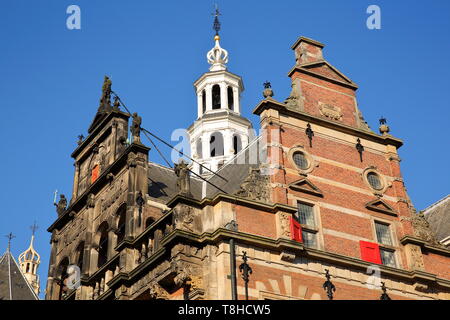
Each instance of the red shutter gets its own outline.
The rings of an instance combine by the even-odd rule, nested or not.
[[[292,217],[290,217],[291,236],[291,240],[292,239],[299,242],[303,242],[302,237],[302,232],[301,227],[299,222],[297,221]]]
[[[381,264],[381,259],[380,250],[378,244],[364,241],[360,241],[361,259],[365,261],[374,263]]]
[[[95,182],[99,175],[99,166],[97,165],[96,164],[92,170],[91,177],[91,183]]]

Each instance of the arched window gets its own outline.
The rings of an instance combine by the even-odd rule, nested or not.
[[[203,115],[206,111],[206,94],[205,90],[202,90],[202,94],[201,92],[202,98],[202,109]]]
[[[125,234],[126,214],[126,205],[122,205],[119,209],[117,213],[119,221],[118,219],[118,221],[116,234],[117,236],[117,244],[119,244],[125,238]]]
[[[66,294],[68,289],[66,283],[66,279],[68,278],[67,269],[69,264],[69,260],[66,256],[59,264],[58,268],[57,269],[57,275],[56,280],[58,287],[58,300],[62,300],[63,295]]]
[[[98,258],[97,267],[99,268],[105,264],[107,262],[108,258],[108,224],[104,221],[100,226],[98,232],[99,237],[98,248]]]
[[[145,224],[145,228],[149,227],[149,226],[155,222],[155,219],[151,217],[150,217],[146,219]]]
[[[233,91],[232,87],[228,87],[227,89],[228,103],[228,107],[230,110],[234,110],[234,98]]]
[[[201,138],[199,138],[196,143],[197,156],[201,159],[203,158],[202,142]]]
[[[210,156],[213,157],[219,156],[223,156],[224,152],[224,145],[223,138],[222,134],[218,132],[214,132],[211,136],[210,141]]]
[[[221,98],[220,100],[221,93],[220,86],[217,84],[212,87],[212,109],[220,109],[221,107]]]
[[[233,148],[235,156],[238,152],[240,152],[242,148],[241,138],[240,140],[240,137],[238,135],[234,135],[233,138]]]

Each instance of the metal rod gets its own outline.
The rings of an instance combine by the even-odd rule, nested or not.
[[[228,182],[228,180],[215,172],[212,170],[204,166],[198,162],[194,159],[185,154],[181,151],[177,149],[173,146],[152,133],[146,129],[141,127],[141,131],[142,130],[146,132],[155,138],[159,141],[171,148],[182,155],[186,157],[192,161],[198,164],[203,168],[209,171],[215,175],[216,175],[225,181]]]
[[[230,250],[230,268],[231,286],[231,290],[232,300],[238,300],[237,295],[237,288],[236,267],[236,263],[235,246],[234,239],[230,238],[229,242]]]

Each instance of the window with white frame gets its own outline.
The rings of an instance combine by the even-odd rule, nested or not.
[[[395,254],[395,249],[383,247],[383,245],[391,247],[393,244],[390,227],[388,224],[375,221],[375,229],[376,233],[377,241],[380,245],[380,252],[381,260],[382,264],[387,266],[396,267]]]
[[[314,209],[313,205],[297,202],[298,211],[295,215],[296,220],[301,224],[302,228],[302,236],[303,242],[306,247],[313,247],[313,248],[317,247],[317,232],[314,214]]]

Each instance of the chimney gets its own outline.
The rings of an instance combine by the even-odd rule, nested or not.
[[[322,49],[325,45],[321,43],[312,39],[307,38],[302,36],[290,47],[294,50],[296,59],[296,65],[300,65],[314,62],[319,61],[323,61]]]

